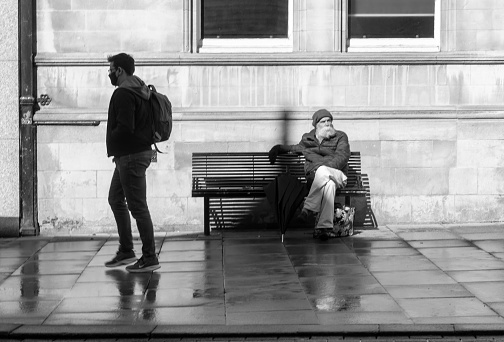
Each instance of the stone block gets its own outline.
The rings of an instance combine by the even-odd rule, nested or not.
[[[416,167],[421,168],[427,168],[432,165],[433,147],[432,141],[381,141],[381,161],[383,167],[407,167],[412,168]]]
[[[0,21],[0,60],[5,61],[17,62],[18,56],[18,4],[13,1],[0,1],[0,13],[2,13],[2,21]],[[6,75],[2,73],[1,76]],[[15,67],[17,68],[17,63]]]
[[[38,173],[38,197],[44,199],[60,199],[95,198],[97,193],[96,186],[96,171],[42,171]]]
[[[164,198],[158,198],[155,200],[148,200],[149,208],[153,222],[157,227],[165,228],[169,226],[187,223],[187,197],[166,197]]]
[[[399,141],[404,140],[413,141],[417,140],[421,141],[436,140],[448,141],[457,139],[457,125],[455,121],[441,120],[382,120],[379,125],[380,131],[380,140],[390,140]]]
[[[191,167],[191,160],[193,152],[226,152],[228,149],[228,144],[224,142],[217,142],[209,144],[207,143],[191,143],[175,142],[174,148],[175,168],[177,170],[186,170]]]
[[[377,221],[379,225],[386,223],[398,223],[411,222],[412,215],[411,214],[411,197],[407,196],[374,196],[371,198],[372,204],[372,209],[375,215]]]
[[[501,120],[462,120],[457,123],[458,140],[499,140],[503,139],[502,133],[504,130],[504,122]]]
[[[457,13],[456,31],[475,30],[492,30],[492,15],[493,9],[469,9],[465,8],[462,10],[458,10]]]
[[[353,151],[357,151],[361,152],[361,158],[362,168],[364,171],[372,168],[376,168],[380,166],[381,152],[381,143],[378,141],[356,140],[350,140],[350,149]]]
[[[41,126],[37,127],[37,141],[39,144],[44,143],[92,143],[97,145],[101,143],[103,145],[100,149],[105,149],[106,127],[106,122],[95,127],[81,126]]]
[[[439,86],[445,86],[448,84],[447,69],[448,65],[435,65],[437,66],[432,66],[433,70],[433,74],[434,80],[435,80],[434,85]]]
[[[382,107],[388,104],[393,106],[394,102],[394,98],[393,93],[394,88],[390,87],[376,86],[369,86],[368,89],[368,102],[369,106],[376,107]]]
[[[69,197],[64,199],[45,200],[39,201],[40,206],[39,209],[39,221],[41,225],[41,234],[44,235],[46,230],[56,230],[56,232],[60,230],[70,230],[79,229],[84,224],[84,218],[83,214],[85,206],[83,204],[83,200],[79,198],[70,199]]]
[[[75,8],[75,4],[70,1],[64,0],[45,0],[43,1],[37,1],[36,3],[36,7],[37,11],[53,11],[57,10],[64,11],[73,9],[77,9],[80,7]],[[91,1],[94,2],[99,2],[95,0],[90,0],[85,2],[88,3]]]
[[[402,85],[395,88],[395,101],[393,105],[398,106],[405,107],[423,107],[427,106],[432,105],[432,101],[431,94],[432,87],[427,85],[425,86],[409,85],[411,86]]]
[[[326,32],[333,30],[335,25],[335,12],[330,9],[326,8],[318,8],[314,9],[307,9],[306,14],[306,31],[319,31],[322,35]]]
[[[457,167],[466,168],[473,168],[477,167],[486,168],[493,168],[504,167],[504,140],[457,140]]]
[[[97,224],[107,226],[111,225],[115,227],[115,220],[112,212],[108,203],[107,198],[86,198],[82,199],[83,207],[82,213],[86,224]],[[131,220],[134,221],[134,219]]]
[[[349,69],[349,81],[348,86],[352,86],[365,87],[369,85],[370,76],[372,72],[372,66],[368,65],[353,65],[348,67]]]
[[[449,171],[449,193],[454,195],[469,194],[476,194],[478,191],[478,169],[474,168],[451,168]]]
[[[313,10],[330,12],[336,8],[334,7],[338,5],[334,1],[330,0],[319,0],[317,1],[307,1],[306,4],[306,10],[308,11]]]
[[[432,167],[439,168],[448,168],[455,167],[457,162],[457,153],[456,155],[457,150],[456,145],[457,147],[456,141],[434,140],[433,144]]]
[[[44,143],[37,145],[37,171],[56,171],[61,169],[60,165],[59,144],[49,143],[50,144]]]
[[[94,17],[92,16],[86,16],[85,12],[79,11],[75,11],[68,10],[64,11],[39,11],[37,14],[37,20],[42,24],[39,29],[42,31],[80,31],[86,27],[86,17]],[[101,27],[101,25],[93,27],[96,28]]]
[[[457,29],[457,33],[455,39],[454,45],[457,51],[471,51],[478,50],[478,45],[477,36],[478,30],[475,29],[471,30],[461,30]]]
[[[348,67],[344,66],[331,66],[330,71],[329,80],[330,78],[331,85],[336,86],[343,86],[343,87],[348,85],[350,81],[350,71]],[[342,91],[344,94],[344,88]]]
[[[77,170],[109,170],[113,168],[112,160],[107,157],[106,146],[102,143],[66,143],[64,144],[60,144],[59,149],[60,166],[62,170],[68,171]]]
[[[268,152],[271,148],[273,146],[280,142],[271,143],[267,142],[259,142],[243,143],[240,142],[236,143],[229,143],[226,149],[227,152]]]
[[[14,139],[10,140],[0,140],[0,165],[2,165],[2,171],[0,174],[0,193],[2,194],[2,198],[0,208],[0,217],[19,217],[19,205],[20,195],[19,191],[20,187],[19,175],[19,141]]]
[[[2,82],[0,82],[0,99],[2,102],[2,106],[0,110],[0,139],[13,139],[17,140],[19,136],[19,118],[18,114],[19,110],[18,89],[18,65],[17,61],[0,61],[0,75],[2,75]],[[8,45],[5,48],[6,50],[11,49]]]
[[[433,86],[431,90],[431,98],[433,102],[432,104],[435,106],[448,106],[450,103],[450,88],[447,86]]]
[[[147,190],[148,197],[163,198],[190,197],[192,188],[191,173],[185,173],[169,170],[150,170],[147,179],[148,183]]]
[[[454,218],[455,204],[454,196],[415,196],[411,197],[412,219],[412,223],[429,223],[452,222]]]
[[[477,193],[483,195],[497,195],[504,194],[504,168],[479,168],[477,178],[478,189]]]
[[[365,173],[363,169],[363,174],[367,174],[369,180],[370,192],[372,196],[378,195],[379,196],[383,195],[387,195],[394,196],[397,192],[396,187],[397,189],[396,172],[396,168],[365,168]]]
[[[378,143],[379,139],[380,123],[375,120],[337,120],[337,114],[333,114],[334,118],[333,125],[335,129],[340,130],[346,133],[349,139],[350,147],[354,143],[352,142],[362,140],[377,141]]]
[[[409,65],[404,67],[407,75],[406,84],[409,85],[425,86],[426,85],[433,85],[433,78],[431,78],[431,67],[427,65]]]
[[[459,195],[455,197],[455,206],[456,218],[455,222],[471,223],[472,222],[495,222],[502,221],[502,217],[504,217],[504,206],[502,205],[503,199],[503,195]]]
[[[111,170],[105,171],[96,171],[96,198],[108,199],[108,195],[111,182],[114,170],[113,167]],[[107,205],[108,207],[108,203],[107,201]]]
[[[319,52],[324,51],[335,51],[334,36],[334,32],[328,31],[311,30],[307,30],[305,33],[307,39],[306,44],[306,51],[315,51]]]
[[[396,171],[396,195],[447,195],[449,192],[448,180],[449,170],[444,168],[398,168]]]
[[[387,87],[393,86],[396,84],[397,80],[398,71],[403,67],[395,65],[373,65],[369,67],[369,79],[368,83],[370,86]]]
[[[201,226],[201,230],[203,230],[204,220],[203,213],[204,215],[204,202],[203,198],[188,198],[188,204],[186,216],[187,216],[187,222],[188,224],[199,225]]]
[[[302,90],[302,97],[303,105],[306,106],[324,107],[328,104],[332,104],[334,96],[332,89],[325,86],[304,86]],[[338,95],[340,102],[342,99],[342,94],[340,91]]]
[[[364,107],[368,106],[368,91],[367,87],[363,86],[348,86],[345,90],[345,95],[346,99],[344,104],[349,107]]]
[[[499,65],[470,65],[470,85],[484,86],[486,85],[495,86],[500,78],[499,75],[501,75],[504,71],[503,67]]]

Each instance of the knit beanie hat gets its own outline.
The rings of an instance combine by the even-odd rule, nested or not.
[[[320,109],[313,114],[312,119],[313,119],[312,124],[315,128],[316,125],[321,119],[325,117],[329,117],[332,121],[333,120],[333,116],[332,115],[328,110],[324,109]]]

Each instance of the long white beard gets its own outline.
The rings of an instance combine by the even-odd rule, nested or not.
[[[319,130],[316,134],[319,138],[326,139],[328,139],[333,137],[336,135],[336,131],[333,126],[325,126]]]

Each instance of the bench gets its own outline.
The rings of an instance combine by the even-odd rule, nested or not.
[[[304,155],[293,153],[279,155],[274,165],[270,164],[267,152],[241,152],[237,153],[192,153],[192,197],[204,197],[204,234],[209,236],[211,227],[218,228],[224,228],[228,227],[241,218],[261,199],[265,197],[264,187],[281,174],[287,171],[302,182],[306,183],[304,171]],[[336,195],[345,196],[345,205],[350,206],[352,196],[367,196],[369,189],[363,183],[361,171],[361,157],[360,152],[351,152],[349,163],[347,186],[338,190]]]

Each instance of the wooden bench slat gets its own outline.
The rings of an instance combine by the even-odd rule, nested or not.
[[[304,171],[304,156],[300,154],[283,154],[278,156],[275,165],[270,164],[267,152],[213,152],[209,153],[197,152],[192,154],[192,197],[205,197],[205,234],[210,234],[210,220],[213,226],[223,228],[235,222],[258,203],[258,200],[265,197],[264,188],[267,185],[279,175],[287,171],[296,177],[302,182],[306,182]],[[349,201],[349,196],[364,196],[368,194],[369,184],[363,181],[361,174],[361,159],[360,152],[352,152],[348,164],[347,187],[337,190],[337,195],[345,196],[345,202]]]

